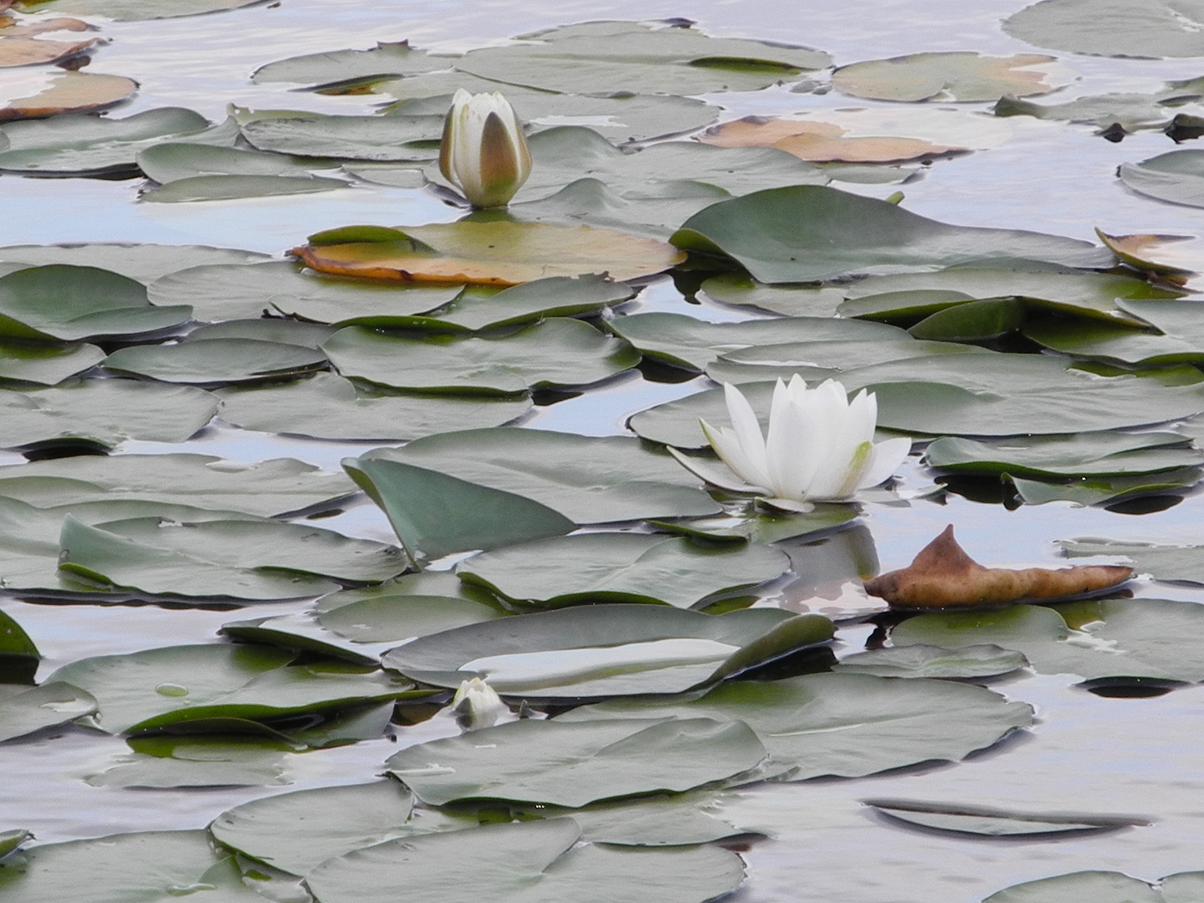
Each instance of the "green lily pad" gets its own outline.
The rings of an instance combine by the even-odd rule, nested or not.
[[[676,700],[617,700],[580,707],[560,716],[557,720],[678,718],[710,718],[747,723],[758,735],[771,755],[769,768],[787,780],[798,781],[825,776],[858,777],[928,761],[958,761],[973,752],[991,746],[1015,730],[1027,727],[1032,721],[1032,708],[975,685],[923,679],[891,679],[862,674],[822,674],[769,682],[743,681],[724,683],[704,694]]]
[[[0,611],[0,659],[7,664],[15,660],[21,660],[36,669],[37,662],[41,660],[41,655],[33,641],[19,624],[7,613]]]
[[[1118,129],[1123,133],[1132,133],[1140,130],[1173,129],[1182,118],[1204,115],[1199,83],[1194,80],[1169,82],[1161,89],[1148,93],[1114,93],[1084,96],[1068,102],[1043,104],[1007,96],[1000,98],[993,109],[996,116],[1029,116],[1041,119],[1094,125],[1101,133],[1111,133]]]
[[[181,141],[168,141],[158,143],[140,152],[138,156],[138,166],[148,178],[163,185],[181,180],[206,176],[248,176],[310,177],[311,166],[305,162],[282,155]]]
[[[769,345],[756,345],[724,354],[705,368],[707,375],[717,382],[737,384],[780,379],[789,381],[795,372],[810,380],[835,377],[846,371],[878,364],[946,354],[977,354],[977,348],[952,341],[931,341],[912,338],[906,333],[894,336],[875,336],[869,341],[859,339],[806,341]],[[846,323],[851,321],[833,320],[837,323]]]
[[[0,866],[0,892],[15,903],[70,899],[82,903],[106,903],[116,900],[168,903],[179,898],[182,889],[204,903],[254,903],[264,898],[244,884],[231,856],[216,853],[206,832],[199,830],[132,833],[30,847],[22,857]]]
[[[732,258],[758,280],[770,284],[824,280],[846,275],[904,269],[923,270],[981,259],[1034,259],[1073,266],[1107,266],[1107,255],[1086,242],[1034,232],[955,226],[922,217],[897,205],[820,186],[800,186],[762,191],[709,206],[686,222],[671,240],[676,247],[702,255]]]
[[[31,343],[0,340],[0,381],[54,386],[93,367],[105,357],[104,352],[94,345],[86,344]]]
[[[1154,473],[1125,476],[1082,478],[1071,482],[1053,483],[1003,475],[1025,503],[1034,505],[1057,501],[1065,501],[1080,505],[1106,505],[1148,496],[1181,495],[1196,485],[1204,475],[1199,467],[1185,467],[1172,470],[1165,470]]]
[[[975,644],[990,643],[1022,652],[1039,674],[1071,674],[1085,680],[1120,677],[1189,682],[1204,681],[1204,656],[1192,638],[1204,615],[1204,609],[1193,603],[1141,598],[1066,603],[1056,609],[1040,606],[1018,606],[998,611],[923,614],[903,622],[891,631],[891,641],[896,647],[919,643],[954,648]]]
[[[49,460],[0,468],[0,495],[43,508],[95,501],[141,501],[187,505],[214,510],[239,512],[269,517],[326,508],[355,492],[355,487],[344,475],[321,472],[318,468],[292,459],[272,459],[251,465],[237,464],[211,456],[188,454],[130,455]]]
[[[52,680],[30,689],[23,686],[0,685],[0,743],[52,727],[56,727],[79,718],[93,714],[97,709],[96,700],[86,692],[66,683]]]
[[[184,442],[205,427],[217,411],[220,402],[216,397],[199,389],[163,386],[123,379],[85,380],[76,384],[21,393],[12,391],[0,392],[0,447],[28,450],[63,447],[111,449],[128,439],[167,442]]]
[[[837,672],[867,674],[885,677],[951,679],[973,679],[997,676],[1010,673],[1026,666],[1028,662],[1021,653],[990,644],[967,646],[954,650],[918,644],[898,648],[888,647],[858,653],[842,658],[834,668]]]
[[[1088,899],[1098,903],[1189,903],[1204,890],[1204,872],[1182,872],[1165,877],[1154,883],[1148,883],[1119,872],[1097,871],[1081,871],[1023,883],[992,894],[982,903],[1075,903]]]
[[[789,317],[807,317],[811,318],[834,317],[839,307],[847,297],[845,284],[825,285],[768,285],[756,281],[745,274],[732,272],[711,276],[702,283],[700,290],[705,296],[718,303],[742,307],[750,307]]]
[[[314,176],[221,174],[223,175],[201,175],[182,178],[157,187],[148,187],[139,195],[142,201],[161,203],[181,203],[309,194],[349,187],[349,183],[341,179]]]
[[[298,113],[286,118],[276,115],[259,113],[256,118],[241,125],[242,136],[257,150],[303,157],[361,161],[410,162],[430,160],[438,155],[438,144],[442,131],[442,116],[359,116]]]
[[[0,332],[7,338],[42,341],[50,340],[69,341],[159,334],[178,327],[190,319],[191,310],[188,306],[155,307],[148,302],[144,285],[110,271],[89,267],[61,265],[49,265],[19,270],[0,277]]]
[[[8,141],[0,152],[0,171],[39,175],[105,176],[134,175],[139,171],[136,161],[139,151],[169,139],[187,137],[189,141],[210,144],[233,144],[238,132],[234,128],[211,127],[209,121],[194,111],[177,107],[164,107],[150,110],[119,119],[80,114],[57,116],[44,120],[25,120],[0,126],[0,136]]]
[[[289,747],[283,743],[254,737],[200,736],[196,737],[150,736],[130,739],[131,753],[117,757],[117,763],[84,779],[94,787],[155,789],[271,786],[291,783],[284,769],[284,759]]]
[[[317,624],[311,612],[299,612],[288,614],[249,618],[225,622],[219,631],[222,635],[238,641],[277,647],[299,653],[310,653],[364,667],[375,667],[379,662],[379,654],[391,647],[389,643],[359,646]]]
[[[825,69],[831,62],[827,54],[815,50],[737,39],[715,39],[678,23],[646,24],[633,22],[601,21],[560,27],[521,36],[527,43],[473,50],[455,62],[456,69],[494,81],[571,94],[612,93],[620,92],[694,95],[713,92],[756,90],[778,82],[795,80],[806,70]]]
[[[712,323],[681,314],[654,312],[614,318],[607,325],[611,330],[631,343],[643,354],[673,366],[700,371],[724,354],[757,346],[793,341],[833,342],[842,341],[873,343],[907,335],[902,330],[888,325],[830,318],[805,317]]]
[[[1122,164],[1118,170],[1118,176],[1125,185],[1137,193],[1172,203],[1196,207],[1204,207],[1204,151],[1194,150],[1175,150],[1132,164]]]
[[[632,533],[590,533],[541,540],[482,553],[456,567],[460,579],[487,587],[509,600],[528,606],[550,607],[589,602],[633,602],[669,604],[681,608],[704,607],[712,601],[733,596],[778,577],[790,569],[786,554],[764,545],[737,546],[725,544],[708,548],[685,538]]]
[[[1054,57],[1036,54],[1018,54],[1008,57],[992,57],[970,52],[929,52],[857,63],[839,68],[832,75],[833,86],[841,93],[860,98],[906,102],[933,101],[977,102],[994,101],[1005,94],[1020,97],[1050,93],[1069,81],[1069,72],[1058,64]]]
[[[316,349],[286,343],[248,339],[191,336],[173,344],[137,345],[119,349],[108,356],[103,363],[106,369],[119,373],[146,377],[170,383],[217,385],[262,382],[297,376],[328,366],[326,356]]]
[[[1172,582],[1204,585],[1204,547],[1190,544],[1168,545],[1093,538],[1085,538],[1059,542],[1064,553],[1070,557],[1105,555],[1113,557],[1122,556],[1130,561],[1138,572],[1151,574],[1155,579]]]
[[[1204,454],[1190,447],[1187,438],[1176,433],[1152,432],[1133,434],[1118,433],[1082,436],[1015,437],[988,443],[959,438],[944,437],[930,444],[925,451],[925,462],[934,469],[950,472],[995,475],[1004,473],[1018,477],[1044,479],[1079,476],[1104,477],[1156,473],[1204,463]]]
[[[419,799],[433,806],[461,800],[491,799],[579,807],[596,801],[667,791],[682,792],[729,779],[753,769],[765,758],[765,748],[746,724],[697,718],[678,720],[613,719],[573,723],[556,720],[522,720],[409,747],[386,760],[387,771],[407,785]]]
[[[310,378],[277,384],[222,389],[218,394],[222,404],[221,420],[244,429],[325,439],[407,441],[446,431],[500,426],[522,417],[533,407],[529,397],[509,398],[486,398],[392,393],[352,382],[334,374],[320,372]]]
[[[483,394],[517,394],[532,389],[590,385],[637,366],[640,356],[626,341],[606,336],[584,322],[568,318],[551,318],[507,334],[482,337],[435,337],[417,338],[384,334],[359,325],[343,328],[323,344],[322,349],[343,375],[406,390],[461,392]]]
[[[51,265],[102,268],[145,283],[186,268],[207,265],[243,265],[270,261],[270,256],[249,251],[193,245],[170,245],[115,243],[80,243],[56,245],[27,245],[0,247],[0,263],[19,264],[20,268]]]
[[[1119,816],[1106,816],[1086,814],[1024,812],[965,804],[886,799],[870,799],[862,802],[890,819],[937,831],[989,837],[1013,837],[1070,833],[1077,834],[1096,833],[1149,824],[1143,820]]]
[[[386,903],[396,898],[395,888],[403,885],[414,898],[438,899],[444,903],[472,903],[484,899],[504,903],[587,899],[603,886],[610,903],[639,903],[650,898],[667,903],[689,903],[718,899],[736,890],[744,879],[744,865],[736,854],[712,846],[659,850],[595,845],[575,846],[582,830],[572,819],[562,818],[523,824],[494,825],[415,838],[398,839],[327,861],[305,877],[307,883],[324,903]],[[466,859],[476,865],[450,882],[447,877]]]
[[[1003,20],[1003,28],[1008,34],[1034,45],[1084,54],[1140,58],[1195,57],[1204,55],[1204,37],[1196,25],[1204,11],[1197,0],[1151,0],[1138,8],[1120,0],[1042,0],[1015,13]]]
[[[418,639],[385,654],[383,664],[425,683],[453,688],[472,676],[486,677],[499,693],[540,698],[571,698],[677,692],[709,684],[802,647],[827,642],[834,630],[829,619],[815,615],[793,616],[778,609],[749,609],[718,616],[662,606],[602,604],[523,615],[462,627]]]
[[[729,542],[772,543],[832,531],[853,521],[861,514],[854,505],[817,503],[811,512],[799,513],[764,510],[751,506],[744,510],[712,517],[672,520],[655,520],[648,522],[657,530],[710,541]]]
[[[446,68],[454,61],[454,57],[430,56],[424,51],[412,48],[407,41],[394,42],[378,42],[376,46],[367,50],[349,49],[306,54],[275,61],[259,67],[251,76],[252,81],[261,84],[286,82],[316,86],[348,81],[390,76],[408,76]]]
[[[28,830],[22,829],[0,831],[0,860],[9,855],[33,836]]]

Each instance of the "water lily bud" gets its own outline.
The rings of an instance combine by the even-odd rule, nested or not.
[[[461,683],[452,700],[452,707],[462,728],[466,730],[475,730],[492,726],[503,711],[507,708],[495,690],[482,679],[475,677]]]
[[[476,208],[506,206],[527,179],[533,165],[521,125],[510,103],[499,93],[471,94],[463,89],[458,89],[445,119],[439,158],[440,170],[448,181],[458,186],[469,202]]]

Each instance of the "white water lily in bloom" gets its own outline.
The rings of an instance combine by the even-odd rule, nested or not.
[[[755,410],[737,387],[725,383],[724,392],[732,427],[715,428],[704,420],[699,421],[712,448],[739,481],[696,458],[669,449],[679,462],[710,484],[733,491],[755,492],[772,506],[793,511],[808,511],[813,501],[842,501],[852,499],[857,491],[880,484],[891,477],[910,452],[911,440],[903,437],[873,443],[877,419],[877,398],[863,390],[850,402],[843,384],[831,379],[810,390],[797,373],[788,384],[779,379],[774,389],[767,435],[763,435]]]
[[[448,181],[458,186],[471,204],[478,208],[506,206],[527,179],[533,166],[522,127],[513,108],[500,92],[473,94],[458,88],[445,119],[439,161],[441,172]]]
[[[461,683],[452,700],[452,708],[464,730],[476,730],[494,725],[501,713],[507,709],[497,692],[478,676]]]

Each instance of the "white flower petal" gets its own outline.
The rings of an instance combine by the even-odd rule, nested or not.
[[[672,447],[667,447],[668,452],[679,463],[693,474],[709,484],[728,491],[742,493],[761,493],[767,491],[765,487],[757,487],[744,482],[728,469],[716,465],[705,459],[686,455]]]
[[[745,454],[733,430],[729,428],[717,429],[700,417],[700,426],[709,444],[723,463],[743,481],[756,485],[765,485],[758,481],[758,475]]]
[[[893,475],[910,453],[912,443],[910,438],[903,437],[888,439],[874,445],[871,460],[857,488],[861,489],[879,485]]]
[[[747,472],[741,474],[747,481],[760,485],[770,485],[771,481],[768,469],[765,442],[757,416],[747,399],[738,388],[730,384],[724,384],[725,400],[736,438],[747,462]]]

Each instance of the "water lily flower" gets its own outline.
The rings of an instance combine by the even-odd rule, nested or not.
[[[814,501],[842,501],[851,499],[860,490],[880,484],[890,477],[910,452],[911,440],[905,437],[873,443],[877,417],[876,397],[863,390],[850,402],[843,384],[829,379],[811,390],[797,373],[788,384],[779,379],[774,389],[767,435],[763,434],[753,407],[736,386],[724,384],[725,398],[732,427],[715,428],[704,419],[699,420],[709,443],[731,474],[670,448],[670,452],[685,467],[709,483],[728,490],[755,493],[773,507],[791,511],[809,511]]]
[[[469,202],[476,208],[506,206],[527,179],[533,166],[522,127],[511,105],[500,92],[473,94],[458,88],[445,119],[441,142],[439,163],[441,172],[448,181],[459,187]]]
[[[486,681],[477,676],[461,683],[453,698],[451,706],[464,730],[475,730],[492,726],[507,707],[498,694]]]

